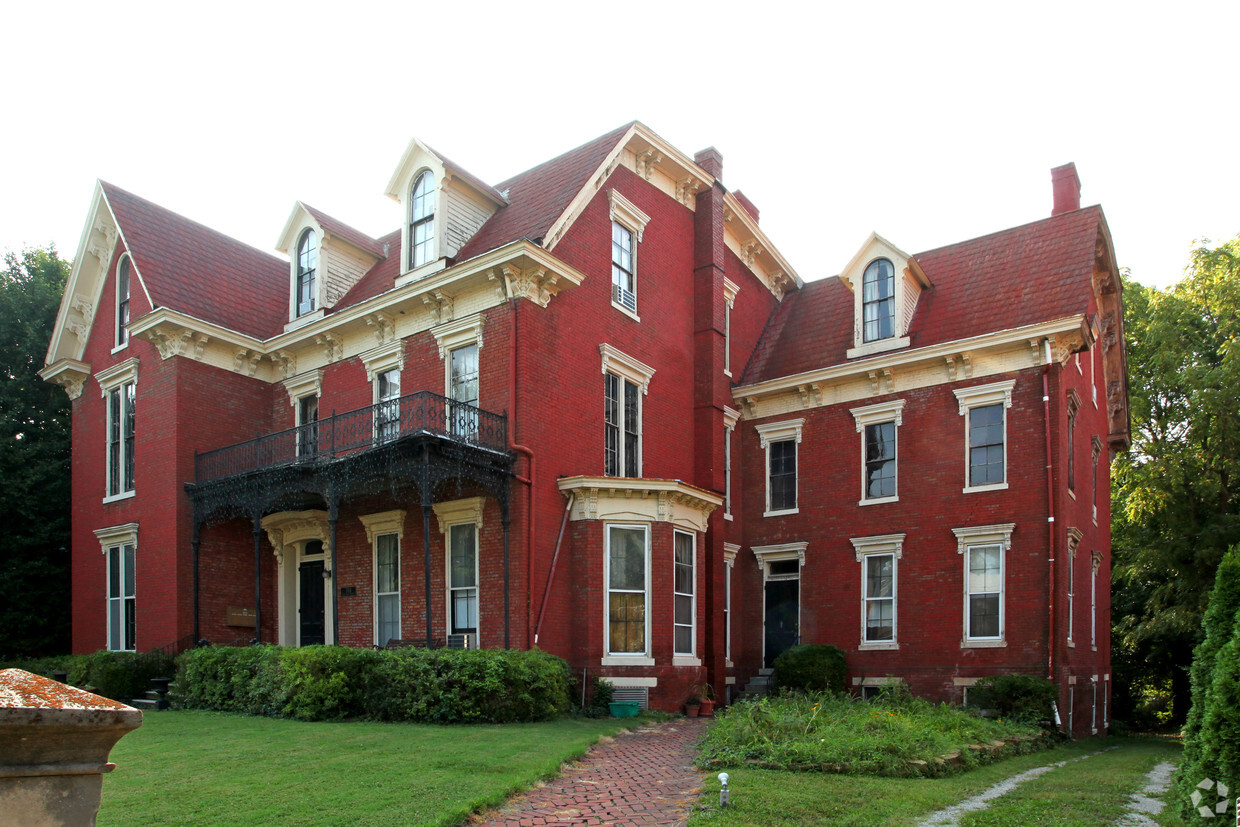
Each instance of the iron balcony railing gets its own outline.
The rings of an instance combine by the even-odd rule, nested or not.
[[[318,463],[384,446],[406,437],[418,435],[442,438],[458,443],[497,452],[507,452],[507,417],[426,391],[421,391],[392,400],[382,401],[369,407],[330,416],[314,422],[196,455],[195,460],[195,477],[197,484],[241,474],[283,466]]]

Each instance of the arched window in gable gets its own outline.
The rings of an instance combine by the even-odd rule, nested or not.
[[[435,214],[435,182],[433,173],[427,169],[417,176],[412,187],[410,197],[408,237],[409,249],[409,269],[413,269],[434,260]]]
[[[894,268],[890,260],[883,258],[871,262],[865,270],[862,281],[863,295],[863,341],[866,343],[894,337],[895,301],[895,287]]]
[[[316,235],[313,229],[306,229],[301,235],[297,249],[296,280],[296,315],[300,317],[313,311],[316,306],[316,278],[318,262],[318,252]]]

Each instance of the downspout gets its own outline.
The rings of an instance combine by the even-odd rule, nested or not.
[[[532,584],[535,530],[536,521],[534,505],[534,484],[536,467],[534,452],[526,446],[516,443],[514,437],[517,407],[517,363],[516,356],[519,342],[518,333],[518,302],[510,296],[509,300],[512,311],[512,344],[509,357],[509,386],[511,390],[510,409],[511,413],[508,431],[508,449],[523,454],[528,458],[528,478],[514,475],[516,480],[527,485],[528,512],[527,517],[528,528],[526,552],[527,561],[526,570],[527,597],[525,614],[526,618],[526,646],[530,646],[531,633],[530,626],[530,615],[532,607]]]
[[[1054,682],[1055,613],[1055,558],[1056,536],[1053,473],[1053,458],[1051,442],[1051,422],[1049,383],[1049,373],[1053,361],[1050,340],[1044,338],[1045,363],[1043,377],[1043,392],[1047,495],[1048,499],[1048,531],[1049,537],[1048,578],[1048,680]]]
[[[533,637],[534,644],[537,644],[549,596],[553,582],[564,533],[574,499],[574,492],[570,491],[559,532],[543,597]]]

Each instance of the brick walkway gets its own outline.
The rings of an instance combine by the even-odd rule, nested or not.
[[[535,827],[539,825],[684,825],[702,787],[702,775],[693,766],[696,746],[712,719],[690,719],[684,718],[622,732],[612,740],[595,745],[580,761],[565,766],[560,776],[513,799],[500,810],[487,813],[482,823],[491,827]]]

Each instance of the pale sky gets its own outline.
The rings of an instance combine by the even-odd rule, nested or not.
[[[1195,238],[1224,240],[1240,234],[1240,118],[1234,38],[1240,27],[1240,3],[782,3],[428,3],[67,3],[7,2],[0,15],[0,252],[54,242],[65,258],[75,254],[97,177],[268,251],[298,198],[376,237],[401,225],[400,208],[382,193],[410,137],[416,136],[492,184],[636,118],[689,155],[712,144],[724,155],[724,185],[744,191],[760,208],[763,229],[805,281],[837,274],[873,230],[911,254],[1038,219],[1051,212],[1050,168],[1074,160],[1082,182],[1082,202],[1104,205],[1120,263],[1141,282],[1166,286],[1179,278]]]

